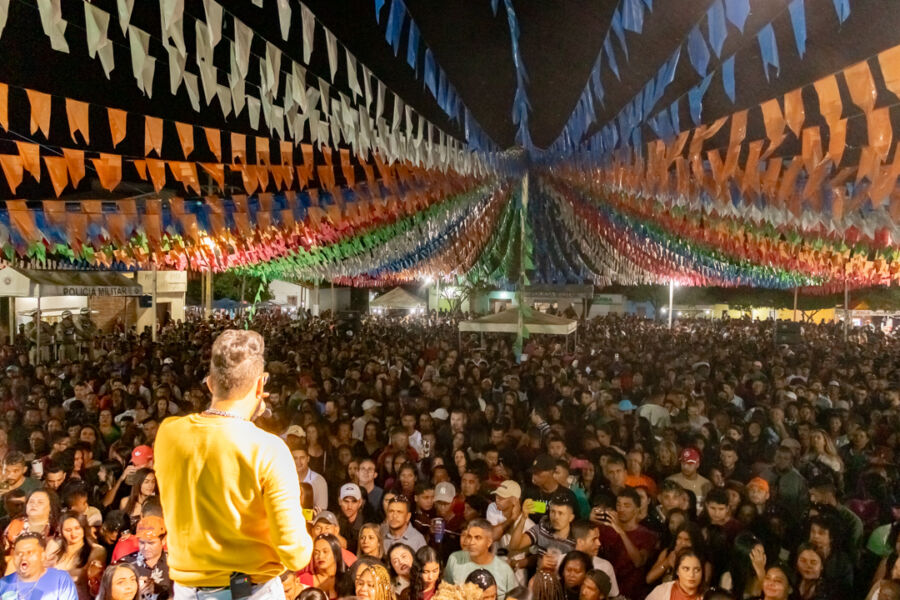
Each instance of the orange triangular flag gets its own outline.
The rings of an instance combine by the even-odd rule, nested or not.
[[[826,122],[830,127],[833,122],[840,119],[843,110],[843,106],[837,81],[835,75],[831,74],[813,83],[819,99],[819,110]]]
[[[48,171],[56,196],[59,197],[68,183],[68,175],[66,161],[65,157],[52,157],[44,156],[44,161]]]
[[[48,223],[55,226],[62,225],[65,223],[66,207],[65,202],[51,201],[46,200],[42,202],[43,212]]]
[[[166,181],[166,171],[165,173],[166,162],[161,160],[148,158],[146,162],[148,172],[154,187],[155,191],[159,192],[165,185]]]
[[[206,139],[210,150],[219,162],[222,160],[221,145],[221,131],[216,129],[204,128]]]
[[[866,60],[844,69],[844,75],[853,103],[859,107],[864,113],[868,113],[874,108],[877,97],[877,91],[875,82],[868,64]]]
[[[199,163],[205,172],[216,182],[219,189],[224,191],[224,186],[225,172],[223,164],[213,163]]]
[[[280,149],[280,159],[282,165],[293,165],[293,144],[289,141],[281,141],[279,145]]]
[[[247,194],[253,194],[256,190],[259,184],[259,180],[256,165],[244,165],[238,167],[241,171],[243,181]]]
[[[896,46],[882,52],[878,56],[878,60],[880,65],[886,88],[900,98],[900,46]]]
[[[86,144],[90,144],[89,127],[89,104],[71,99],[66,97],[66,108],[68,123],[72,140],[77,143],[75,136],[75,132],[80,132],[83,139]]]
[[[30,103],[31,109],[30,131],[33,135],[39,128],[45,137],[49,138],[49,134],[51,111],[51,95],[32,90],[26,90],[27,95]]]
[[[124,140],[127,130],[127,112],[123,110],[108,108],[107,111],[113,147],[117,146],[120,142]]]
[[[21,156],[17,155],[0,155],[0,163],[9,188],[14,195],[17,188],[21,183],[23,179],[23,166]]]
[[[829,142],[828,153],[835,165],[835,168],[839,166],[846,147],[846,137],[847,119],[839,119],[829,124]]]
[[[72,183],[73,188],[76,188],[85,175],[84,152],[81,150],[63,148],[62,150],[66,163],[69,177]]]
[[[260,191],[264,191],[267,189],[269,181],[269,173],[267,167],[261,165],[257,165],[256,171],[256,175],[260,185]]]
[[[3,129],[8,131],[9,127],[8,116],[8,85],[4,83],[0,83],[0,125]]]
[[[146,182],[147,178],[147,171],[146,160],[141,159],[139,160],[131,160],[137,172],[140,179]]]
[[[163,140],[163,123],[162,119],[148,116],[145,116],[145,155],[149,156],[151,150],[155,150],[158,157],[161,155]]]
[[[40,148],[38,144],[26,142],[17,141],[16,144],[19,151],[24,169],[27,171],[39,182],[41,177],[40,160]]]
[[[784,132],[785,122],[781,109],[777,99],[773,99],[761,104],[762,112],[766,131],[766,135],[770,143],[762,157],[763,160],[767,159],[781,144],[785,136]]]
[[[231,133],[231,141],[232,163],[238,163],[238,157],[243,164],[247,164],[246,153],[246,139],[243,134]]]
[[[785,94],[784,97],[784,111],[785,121],[788,127],[799,140],[801,136],[802,127],[805,120],[805,111],[802,96],[802,90],[798,88]]]
[[[868,135],[868,144],[879,157],[882,161],[886,160],[891,147],[893,131],[888,106],[884,108],[873,110],[866,114]]]
[[[185,158],[187,158],[192,152],[194,148],[194,133],[193,126],[187,123],[175,122],[176,128],[183,151]]]
[[[257,165],[266,165],[270,164],[270,142],[268,138],[256,136],[255,143],[257,158]]]
[[[18,230],[22,237],[29,242],[40,240],[43,236],[36,226],[33,212],[29,209],[24,201],[18,201],[8,200],[6,203],[10,221],[14,228]]]
[[[118,155],[100,153],[100,158],[95,158],[91,159],[99,178],[101,186],[109,191],[113,191],[121,180],[122,172],[122,157]]]

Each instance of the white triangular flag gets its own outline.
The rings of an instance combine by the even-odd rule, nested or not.
[[[252,128],[255,130],[259,128],[260,106],[260,100],[252,95],[247,95],[246,100],[249,120]]]
[[[326,81],[319,79],[320,104],[323,114],[327,116],[329,114],[330,102],[330,87]]]
[[[118,18],[123,35],[127,37],[131,17],[134,4],[134,0],[117,0]]]
[[[364,66],[362,70],[363,78],[363,82],[366,111],[370,109],[373,99],[372,87],[371,82],[371,74],[369,70]]]
[[[174,96],[177,92],[183,79],[185,70],[186,57],[181,55],[177,47],[169,45],[164,45],[167,51],[168,57],[170,76],[170,93]]]
[[[204,94],[204,100],[207,105],[211,103],[217,92],[217,88],[218,84],[217,79],[216,69],[213,64],[206,62],[202,62],[198,65],[200,72],[200,77]]]
[[[246,103],[245,96],[245,81],[239,72],[236,61],[236,57],[233,44],[230,44],[230,61],[229,84],[232,94],[232,101],[235,115],[239,116],[243,109]]]
[[[201,106],[200,107],[198,80],[197,75],[186,71],[183,75],[183,79],[192,107],[196,112],[200,112]]]
[[[3,31],[6,25],[8,17],[9,4],[9,0],[0,0],[0,36],[2,36]]]
[[[285,117],[283,108],[273,104],[270,128],[270,134],[273,130],[278,135],[279,139],[283,140],[285,139],[284,132],[284,125]]]
[[[50,39],[52,48],[57,51],[69,53],[69,47],[64,35],[68,23],[61,17],[61,11],[60,0],[37,0],[43,31]]]
[[[147,54],[144,60],[142,72],[141,76],[143,84],[143,90],[149,98],[152,98],[153,86],[153,79],[155,72],[156,58]]]
[[[144,65],[148,56],[149,38],[148,33],[132,25],[129,25],[129,40],[131,52],[133,75],[137,81],[139,89],[144,92],[143,83],[143,73]]]
[[[234,46],[237,60],[237,64],[242,77],[246,78],[249,71],[249,64],[252,36],[253,38],[253,30],[244,24],[236,18],[234,18],[235,39]]]
[[[393,97],[393,112],[391,129],[398,132],[404,107],[404,103],[398,95],[392,93]]]
[[[265,62],[267,71],[267,75],[266,79],[269,83],[269,87],[266,91],[273,97],[277,97],[280,83],[280,74],[282,51],[268,41],[266,44],[266,53]]]
[[[349,89],[354,92],[356,98],[357,97],[362,96],[362,91],[358,80],[357,65],[357,59],[351,54],[349,50],[345,48],[345,52],[347,71]]]
[[[308,66],[313,48],[316,21],[314,15],[305,4],[301,2],[302,31],[303,43],[303,62]]]
[[[223,113],[223,117],[227,119],[232,111],[232,104],[231,91],[227,86],[221,85],[217,85],[217,96]]]
[[[379,80],[377,80],[377,94],[375,116],[376,119],[380,118],[383,114],[385,97],[386,89],[383,83]]]
[[[204,8],[206,16],[206,24],[209,35],[209,40],[211,47],[215,47],[221,39],[222,27],[223,7],[214,0],[203,0]]]
[[[296,62],[292,62],[292,74],[291,79],[292,95],[304,112],[308,110],[306,90],[306,70]]]
[[[277,0],[277,7],[282,38],[286,42],[289,38],[289,33],[291,22],[291,9],[288,0]]]
[[[184,40],[183,29],[184,0],[160,0],[160,6],[161,26],[164,44],[169,37],[173,40],[174,44],[185,57],[186,55],[186,48]]]
[[[325,28],[325,34],[328,62],[329,62],[330,78],[331,83],[334,83],[335,75],[338,67],[337,46],[337,41],[335,36],[329,29]]]

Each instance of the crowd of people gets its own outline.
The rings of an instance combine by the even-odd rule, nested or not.
[[[679,319],[673,329],[649,320],[612,316],[582,322],[574,351],[553,336],[530,336],[519,359],[511,336],[458,337],[456,318],[444,315],[399,318],[371,317],[345,321],[267,314],[249,324],[265,338],[266,405],[254,425],[281,437],[293,459],[312,548],[308,565],[277,569],[286,600],[325,600],[353,595],[364,600],[681,600],[712,599],[819,600],[900,598],[900,498],[895,462],[900,421],[900,340],[878,331],[856,329],[848,339],[838,325],[805,325],[801,342],[776,345],[772,322]],[[166,449],[154,445],[164,419],[208,410],[210,353],[218,334],[241,323],[217,319],[168,324],[153,343],[149,332],[98,334],[87,357],[33,365],[25,346],[2,347],[0,444],[4,578],[0,580],[0,599],[166,600],[174,595],[168,557],[170,546],[204,543],[203,529],[224,526],[234,507],[209,507],[195,531],[168,531],[153,464]],[[170,489],[168,507],[192,492]],[[205,554],[237,551],[208,544]]]

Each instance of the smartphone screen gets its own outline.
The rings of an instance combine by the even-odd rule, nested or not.
[[[533,513],[546,513],[547,509],[547,503],[542,501],[533,501],[532,507]]]

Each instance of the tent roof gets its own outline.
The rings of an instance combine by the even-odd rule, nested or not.
[[[421,298],[408,292],[402,288],[397,287],[382,295],[370,302],[370,307],[377,307],[389,309],[409,309],[419,307],[425,305],[425,301]]]
[[[136,281],[116,272],[60,270],[33,270],[6,266],[0,268],[0,297],[69,296],[140,296],[144,294],[142,287]]]
[[[459,332],[508,333],[517,333],[518,327],[519,312],[517,308],[512,308],[501,312],[492,314],[473,320],[459,322]],[[536,311],[532,311],[524,319],[525,326],[530,333],[539,334],[567,335],[577,330],[577,321]]]

